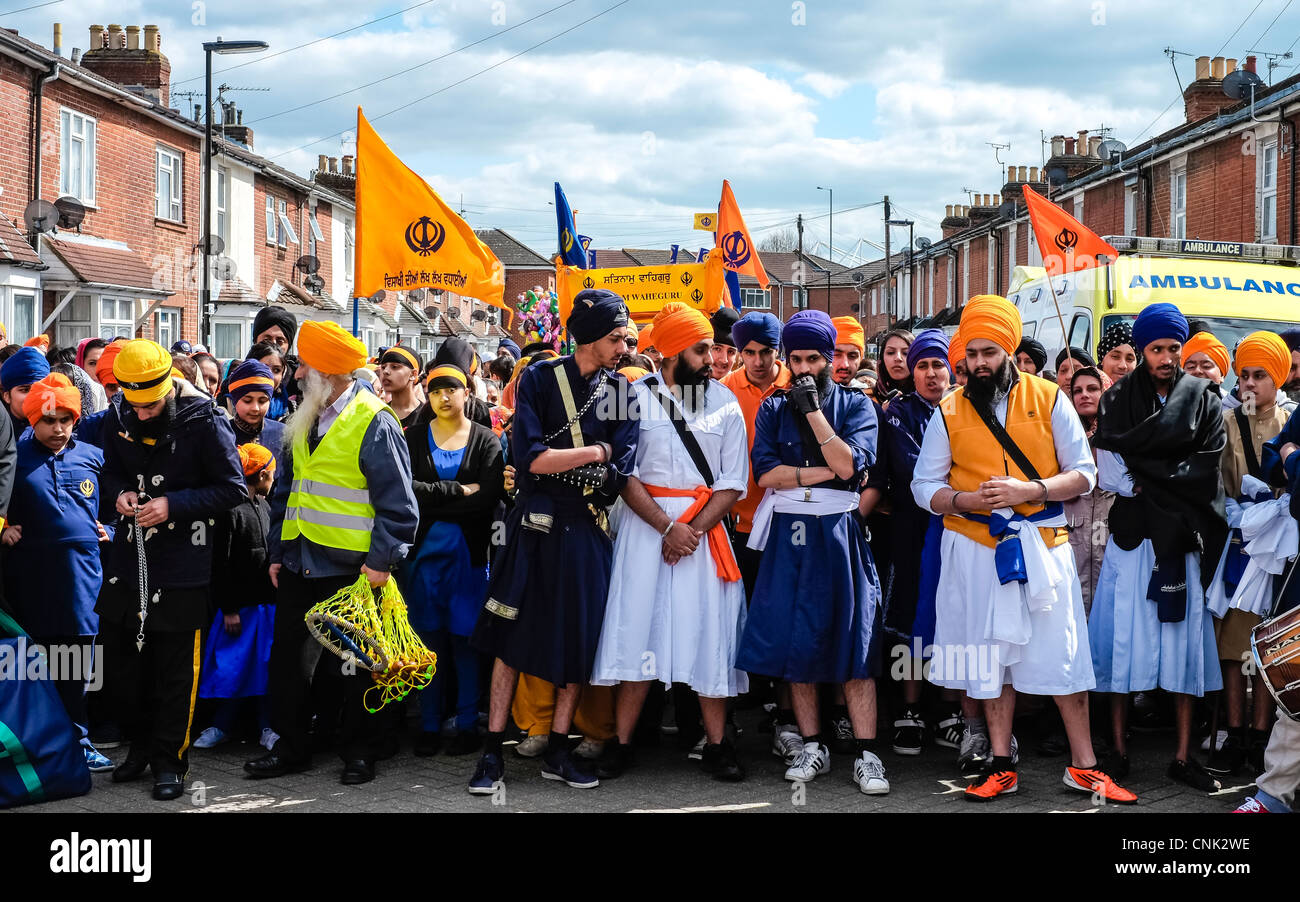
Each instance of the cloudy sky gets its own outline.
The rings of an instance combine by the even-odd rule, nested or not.
[[[698,246],[709,235],[691,231],[690,214],[716,207],[722,178],[729,178],[755,239],[806,216],[805,248],[827,239],[827,186],[834,188],[836,259],[879,257],[884,193],[917,223],[917,234],[937,238],[945,204],[968,202],[964,189],[995,194],[1004,182],[1005,164],[1038,165],[1042,158],[1040,136],[1102,128],[1131,145],[1182,122],[1179,82],[1190,82],[1196,54],[1244,58],[1248,51],[1300,50],[1300,5],[1284,0],[1201,5],[1171,0],[999,0],[995,2],[834,2],[830,0],[403,0],[393,3],[309,0],[58,0],[24,12],[0,13],[0,23],[49,46],[52,22],[64,23],[64,52],[87,45],[89,24],[159,24],[175,90],[202,90],[203,40],[266,39],[272,49],[260,57],[217,57],[215,83],[270,91],[231,92],[256,132],[256,150],[305,175],[320,154],[347,154],[358,103],[390,146],[477,227],[502,227],[546,255],[555,249],[552,183],[560,180],[585,232],[601,247]],[[1292,75],[1300,53],[1277,68],[1274,81]],[[1180,51],[1174,72],[1164,47]],[[41,1],[8,0],[8,10]]]

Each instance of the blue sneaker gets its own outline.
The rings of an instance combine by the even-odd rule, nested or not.
[[[101,772],[112,771],[114,766],[112,761],[92,746],[88,745],[83,747],[84,754],[87,767],[90,772]]]
[[[599,779],[595,774],[587,770],[585,763],[579,764],[580,760],[566,753],[554,758],[549,757],[545,760],[541,769],[542,778],[564,782],[572,788],[587,789],[599,786]]]
[[[486,752],[481,755],[476,769],[468,785],[468,793],[479,795],[492,795],[503,780],[504,774],[504,767],[502,758],[498,753]]]

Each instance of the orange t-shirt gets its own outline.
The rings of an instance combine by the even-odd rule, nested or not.
[[[750,382],[743,367],[730,373],[720,381],[736,395],[743,413],[747,428],[749,448],[751,452],[755,436],[755,422],[758,409],[764,399],[774,394],[776,390],[788,388],[791,378],[791,372],[785,364],[778,361],[779,370],[776,380],[765,389],[759,389]],[[748,534],[752,528],[752,518],[764,492],[757,486],[751,465],[746,496],[735,504],[732,511],[737,517],[736,530]]]

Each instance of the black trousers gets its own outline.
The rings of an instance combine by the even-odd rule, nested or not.
[[[318,644],[305,625],[305,613],[314,605],[357,581],[355,575],[311,579],[281,568],[276,601],[273,642],[269,664],[268,685],[272,729],[280,736],[274,752],[288,761],[301,762],[311,759],[312,746],[309,734],[314,696],[321,711],[339,710],[340,725],[335,735],[336,748],[343,760],[365,759],[373,761],[380,718],[365,711],[363,693],[374,684],[370,671],[358,668],[352,675],[343,673],[344,662]]]
[[[204,629],[182,631],[148,630],[143,649],[137,649],[138,616],[131,612],[109,619],[101,616],[100,633],[104,658],[104,679],[119,726],[130,745],[130,758],[147,757],[156,777],[165,771],[185,775],[188,770],[188,751],[193,738],[192,727],[204,646]]]
[[[88,721],[86,696],[95,648],[96,637],[92,635],[45,635],[31,637],[31,641],[44,647],[47,653],[47,660],[51,667],[50,680],[73,724],[74,734],[80,743],[88,740]]]

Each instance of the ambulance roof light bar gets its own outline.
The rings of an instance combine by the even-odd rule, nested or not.
[[[1259,262],[1293,264],[1300,263],[1300,246],[1288,245],[1139,236],[1104,236],[1104,240],[1124,254],[1186,258],[1190,257]]]

